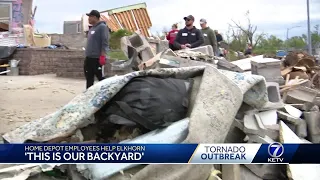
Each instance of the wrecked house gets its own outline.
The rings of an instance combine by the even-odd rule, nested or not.
[[[15,46],[19,44],[24,44],[26,40],[25,39],[24,31],[23,29],[23,25],[28,24],[32,24],[32,0],[1,0],[0,3],[0,46]]]

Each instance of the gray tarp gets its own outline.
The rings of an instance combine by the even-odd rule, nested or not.
[[[198,93],[193,103],[190,116],[189,133],[185,143],[223,143],[230,127],[241,104],[245,102],[253,107],[260,108],[264,106],[268,100],[265,81],[262,76],[258,76],[219,70],[209,64],[207,67],[203,66],[180,68],[157,69],[151,70],[134,72],[121,76],[115,76],[107,79],[96,84],[83,93],[77,96],[70,102],[61,109],[54,113],[38,120],[29,123],[11,132],[7,133],[3,136],[9,143],[22,143],[27,140],[42,141],[46,141],[63,136],[67,136],[71,134],[77,129],[86,126],[91,123],[90,117],[109,100],[127,83],[133,78],[139,76],[148,76],[155,75],[163,77],[188,78],[197,76],[203,74],[201,83],[199,87]],[[136,180],[159,180],[192,179],[203,180],[207,178],[212,167],[211,165],[154,165],[147,165],[145,168],[135,174],[131,179]],[[126,176],[116,176],[115,179],[122,179]]]
[[[4,59],[9,57],[14,53],[17,48],[18,47],[12,46],[0,46],[0,59]]]

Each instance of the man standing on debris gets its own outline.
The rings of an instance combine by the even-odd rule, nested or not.
[[[214,55],[218,55],[217,41],[216,38],[214,31],[208,26],[207,25],[207,21],[205,19],[201,19],[200,21],[200,25],[202,29],[201,30],[202,33],[204,38],[204,42],[203,45],[211,45],[213,49],[213,52],[216,54]]]
[[[221,43],[219,42],[223,41],[223,37],[222,36],[218,31],[218,30],[213,31],[215,32],[215,36],[216,36],[217,43]]]
[[[185,28],[180,30],[179,31],[174,42],[174,46],[178,49],[195,48],[200,46],[204,41],[203,36],[200,30],[193,26],[194,21],[194,17],[192,15],[188,15],[190,16],[184,17],[185,23]]]
[[[84,71],[86,79],[86,87],[87,89],[94,84],[94,77],[95,75],[98,79],[100,81],[104,79],[103,74],[103,69],[102,69],[106,62],[106,54],[109,47],[109,30],[105,22],[101,21],[100,20],[100,13],[96,10],[92,10],[90,13],[86,14],[88,17],[89,24],[93,26],[89,29],[87,37],[87,44],[85,52],[86,58],[85,57],[84,67]]]
[[[174,47],[174,43],[176,36],[177,35],[179,30],[178,29],[177,24],[173,24],[172,26],[172,30],[167,34],[166,38],[169,42],[169,48],[173,50],[174,51],[178,49]]]
[[[246,48],[244,55],[246,56],[248,56],[252,55],[252,48],[251,44],[248,44],[247,46],[247,50]]]

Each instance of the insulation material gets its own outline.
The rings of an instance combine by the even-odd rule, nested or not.
[[[111,31],[116,31],[122,29],[126,29],[132,32],[134,32],[138,31],[143,35],[146,37],[150,37],[149,29],[150,29],[152,25],[151,20],[147,11],[147,8],[146,3],[139,3],[141,4],[136,4],[117,8],[104,11],[100,12],[101,16],[101,20],[106,22]],[[86,15],[83,15],[82,18],[83,31],[88,31],[88,25],[89,27],[88,18]]]

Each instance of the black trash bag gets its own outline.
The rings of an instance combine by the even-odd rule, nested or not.
[[[103,132],[103,126],[109,124],[115,124],[129,126],[133,126],[137,125],[146,130],[154,130],[168,126],[173,123],[186,117],[188,109],[190,92],[192,85],[192,80],[186,80],[170,78],[144,77],[138,77],[133,79],[124,87],[107,104],[98,111],[99,117],[97,123],[101,125],[100,127]]]

